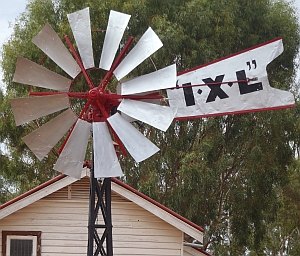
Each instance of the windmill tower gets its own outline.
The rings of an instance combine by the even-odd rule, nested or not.
[[[79,53],[75,49],[68,35],[63,38],[69,50],[48,23],[31,41],[68,74],[70,78],[63,77],[23,57],[18,58],[14,78],[15,82],[46,89],[43,91],[31,92],[31,97],[10,99],[17,126],[57,112],[60,113],[50,121],[23,138],[24,142],[40,160],[46,157],[52,148],[67,134],[65,141],[59,150],[60,154],[54,166],[55,170],[76,178],[80,178],[89,139],[92,131],[93,157],[91,172],[91,187],[89,227],[88,255],[113,255],[111,214],[110,177],[118,177],[123,175],[114,147],[112,137],[118,144],[123,155],[130,154],[136,162],[141,162],[160,150],[129,122],[137,119],[165,132],[174,119],[200,118],[206,116],[240,113],[290,107],[294,106],[294,99],[290,93],[271,88],[267,80],[266,65],[283,51],[281,39],[277,39],[211,63],[193,69],[177,75],[176,66],[172,65],[148,74],[129,80],[123,79],[136,67],[162,47],[162,43],[151,27],[146,31],[134,47],[132,47],[133,36],[124,44],[119,45],[130,20],[129,15],[114,11],[110,13],[98,69],[107,72],[99,84],[93,83],[88,71],[95,68],[91,31],[89,8],[76,12],[69,14],[68,18]],[[71,89],[79,77],[83,77],[88,89],[83,91],[75,91]],[[163,99],[159,92],[166,89],[170,106],[164,106],[148,102]],[[77,116],[72,108],[71,99],[84,99],[85,102]],[[119,82],[118,88],[113,92],[106,89],[114,76]],[[95,223],[100,208],[105,222],[102,226]],[[101,238],[97,233],[100,228],[105,229]],[[99,178],[105,178],[101,187],[98,182]],[[222,74],[216,74],[216,70],[222,70]],[[120,53],[116,56],[120,47]]]

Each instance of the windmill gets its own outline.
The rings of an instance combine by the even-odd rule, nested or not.
[[[281,39],[277,39],[229,57],[207,64],[177,75],[175,64],[130,80],[123,80],[130,72],[160,48],[163,44],[151,28],[146,31],[135,46],[127,53],[133,41],[132,37],[124,44],[118,56],[116,54],[131,16],[111,10],[109,18],[99,65],[99,69],[106,71],[106,74],[99,84],[95,85],[90,78],[88,70],[95,68],[94,60],[89,12],[89,8],[67,15],[78,49],[78,54],[68,36],[63,37],[72,54],[48,23],[31,41],[39,48],[73,79],[68,79],[22,57],[18,58],[14,78],[16,82],[46,89],[46,91],[30,92],[33,97],[10,99],[17,126],[59,111],[58,116],[23,138],[24,142],[41,161],[67,132],[67,137],[60,150],[60,155],[53,169],[79,179],[80,177],[91,129],[93,137],[93,163],[91,171],[91,187],[89,227],[88,255],[112,255],[112,232],[110,186],[110,177],[117,177],[123,175],[111,137],[111,133],[125,156],[129,152],[136,162],[145,160],[160,150],[131,124],[130,120],[138,120],[166,132],[173,119],[199,118],[205,116],[239,113],[269,109],[292,107],[295,103],[290,93],[271,88],[266,77],[266,65],[283,51]],[[80,75],[84,78],[89,90],[75,92],[70,90]],[[158,91],[166,89],[170,107],[149,103],[149,100],[160,100],[164,98]],[[71,109],[70,101],[74,98],[86,101],[78,115]],[[113,93],[106,89],[113,76],[119,81],[118,91]],[[95,224],[99,209],[101,209],[105,225]],[[227,69],[221,74],[215,74],[218,64],[224,66],[225,61]],[[102,237],[96,232],[100,228],[105,228]],[[105,178],[100,188],[97,178]],[[261,52],[268,53],[261,57]],[[264,97],[271,99],[265,102]],[[94,241],[97,247],[94,252]],[[245,64],[245,69],[241,68]]]

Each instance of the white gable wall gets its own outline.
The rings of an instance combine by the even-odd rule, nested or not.
[[[88,178],[84,178],[68,187],[59,190],[50,195],[15,212],[0,220],[0,237],[2,234],[2,230],[19,231],[42,231],[41,248],[42,256],[57,256],[86,255],[87,247],[88,200]],[[179,256],[183,255],[182,242],[182,232],[134,203],[129,201],[114,193],[112,201],[113,237],[114,256],[129,255],[138,255],[142,256],[153,255],[166,255]],[[99,224],[103,224],[100,219]]]

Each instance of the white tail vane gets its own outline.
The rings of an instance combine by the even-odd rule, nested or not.
[[[74,79],[80,72],[80,68],[68,50],[64,45],[61,40],[49,24],[47,23],[44,27],[38,34],[38,35],[33,38],[32,42],[38,47],[69,75]]]
[[[120,64],[116,69],[114,72],[114,74],[118,80],[120,80],[129,73],[146,59],[163,46],[162,42],[160,40],[153,30],[149,27],[148,29],[140,39],[136,45],[129,53]]]
[[[90,138],[91,124],[78,118],[78,120],[68,140],[55,165],[54,166],[54,170],[64,173],[75,178],[80,179],[86,152],[89,136]]]
[[[170,106],[178,108],[176,119],[185,119],[206,117],[220,115],[251,112],[284,108],[295,107],[295,101],[292,93],[273,88],[269,85],[266,68],[269,63],[283,52],[283,45],[281,39],[276,39],[235,54],[179,74],[177,78],[177,86],[181,88],[167,90],[168,97]],[[202,85],[204,86],[193,86],[191,85]]]
[[[10,104],[11,104],[17,126],[31,121],[36,119],[56,112],[70,107],[69,100],[68,96],[64,94],[60,94],[56,95],[47,96],[39,97],[34,97],[22,98],[10,99]]]
[[[129,21],[130,17],[130,15],[129,15],[111,10],[108,23],[105,37],[101,56],[100,61],[99,67],[105,70],[109,70],[110,69],[122,38]]]
[[[114,148],[110,133],[106,123],[104,122],[93,122],[93,128],[94,162],[94,172],[95,177],[99,177],[103,178],[110,177],[116,177],[123,176],[123,173],[121,169],[120,164],[117,157],[115,148]]]
[[[64,135],[72,126],[76,122],[77,118],[76,114],[70,109],[68,109],[47,123],[31,133],[24,137],[23,140],[26,144],[37,157],[40,160],[42,160],[58,142]]]
[[[137,130],[119,114],[117,113],[112,116],[108,118],[108,121],[128,151],[135,160],[136,162],[140,162],[148,158],[154,154],[159,151],[159,148],[157,147],[142,134]]]
[[[72,81],[70,79],[66,78],[39,65],[27,59],[22,57],[18,57],[17,61],[16,70],[14,76],[13,81],[24,84],[31,85],[43,88],[67,92],[69,89]]]
[[[93,68],[95,65],[94,66],[94,61],[92,45],[92,41],[91,30],[90,20],[89,8],[84,9],[67,15],[75,40],[85,69]]]

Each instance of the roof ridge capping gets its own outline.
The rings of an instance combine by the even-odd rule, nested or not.
[[[1,205],[0,206],[0,219],[1,219],[14,212],[46,196],[60,189],[77,181],[79,180],[77,179],[69,176],[65,174],[61,174],[49,180],[18,196]],[[90,176],[88,174],[89,172],[87,168],[83,168],[82,172],[81,177],[82,178],[86,176]],[[21,206],[15,207],[12,206],[19,201],[20,205]],[[38,197],[34,197],[34,195],[38,193],[39,193]],[[41,193],[46,187],[47,189],[45,192]]]

